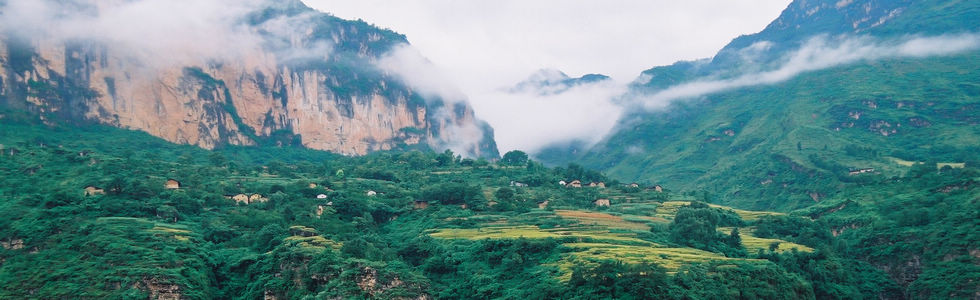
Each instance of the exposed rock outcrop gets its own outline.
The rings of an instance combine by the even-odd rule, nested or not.
[[[312,10],[298,1],[268,1],[237,17],[232,24],[257,41],[228,46],[228,54],[179,49],[151,50],[156,55],[172,51],[178,54],[165,58],[147,57],[112,40],[86,36],[79,37],[54,34],[25,37],[12,28],[6,28],[0,43],[0,105],[36,113],[45,122],[91,122],[144,131],[172,142],[197,145],[209,149],[226,145],[297,145],[349,155],[362,155],[371,151],[391,149],[405,145],[426,144],[436,149],[448,148],[465,155],[496,157],[497,152],[489,125],[476,119],[471,108],[459,99],[431,99],[418,93],[374,63],[394,46],[408,43],[402,35],[373,27],[361,21],[346,21]],[[111,5],[128,5],[114,2],[79,1],[86,11],[97,16]]]
[[[148,278],[140,281],[134,284],[134,288],[136,288],[148,292],[150,295],[149,299],[160,300],[177,300],[181,299],[182,295],[180,286],[162,281],[154,278]]]

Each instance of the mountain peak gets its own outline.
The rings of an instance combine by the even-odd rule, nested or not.
[[[572,78],[562,71],[555,69],[541,69],[531,74],[526,80],[520,82],[509,90],[513,93],[524,93],[529,92],[536,93],[541,95],[558,94],[562,93],[574,87],[592,84],[611,79],[610,77],[600,74],[586,74],[577,78]]]

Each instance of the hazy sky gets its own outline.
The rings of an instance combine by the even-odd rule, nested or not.
[[[788,5],[791,0],[603,0],[552,0],[538,1],[516,0],[407,0],[391,1],[369,0],[303,0],[310,6],[345,19],[358,19],[405,34],[411,43],[469,97],[479,117],[489,121],[496,130],[497,141],[502,151],[518,148],[532,151],[555,138],[596,137],[611,128],[620,113],[617,108],[606,107],[613,92],[592,91],[543,99],[534,97],[509,95],[500,91],[528,77],[532,72],[544,68],[554,68],[576,77],[588,73],[600,73],[608,75],[621,84],[634,80],[641,71],[654,66],[670,64],[676,61],[709,57],[735,37],[760,31]]]

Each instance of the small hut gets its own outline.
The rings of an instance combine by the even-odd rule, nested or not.
[[[326,199],[328,198],[326,194],[319,194],[315,197],[318,199]]]
[[[268,201],[268,198],[263,197],[261,194],[250,194],[248,198],[248,202],[249,204],[259,202],[264,202]]]
[[[165,184],[165,188],[168,189],[178,189],[181,187],[181,183],[178,181],[174,179],[168,179]]]
[[[611,205],[610,200],[608,199],[599,199],[595,201],[594,200],[594,204],[597,206],[602,207],[607,207]]]
[[[104,195],[105,193],[104,189],[94,186],[86,186],[84,189],[85,196],[87,196]]]
[[[368,190],[370,191],[367,191],[366,195],[369,196],[376,196],[377,194],[378,193],[372,190]]]
[[[557,183],[561,186],[566,186],[567,184],[568,183],[563,180],[562,180]]]
[[[249,198],[247,195],[243,194],[238,194],[236,195],[230,196],[229,198],[233,200],[237,203],[243,203],[248,204],[249,202]]]
[[[857,175],[867,173],[872,173],[876,170],[873,168],[862,168],[860,169],[852,169],[849,173],[849,175]]]
[[[537,203],[539,209],[546,209],[550,201],[546,200],[545,201]]]
[[[429,205],[428,201],[422,200],[415,200],[413,204],[413,209],[420,210],[425,209],[429,207]]]

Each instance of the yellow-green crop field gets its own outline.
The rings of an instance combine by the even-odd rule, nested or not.
[[[641,230],[643,231],[650,230],[650,227],[645,224],[627,221],[622,216],[616,216],[604,213],[573,210],[556,210],[555,213],[563,218],[576,220],[583,225],[592,225],[605,226],[611,228],[634,230]]]
[[[804,245],[794,243],[779,239],[760,238],[753,235],[754,228],[750,227],[746,227],[744,228],[740,228],[740,235],[742,242],[748,253],[756,253],[759,249],[768,251],[771,244],[778,243],[778,247],[776,251],[780,253],[790,251],[793,249],[803,252],[812,252],[813,249]],[[722,227],[717,229],[720,232],[727,234],[731,232],[732,227]]]
[[[542,211],[536,214],[550,214],[555,217],[577,222],[570,226],[551,228],[542,228],[532,225],[515,224],[502,215],[492,218],[478,218],[488,220],[479,228],[446,228],[429,230],[427,233],[434,238],[479,240],[484,239],[541,239],[552,238],[560,241],[564,247],[568,248],[554,264],[559,270],[559,280],[569,280],[574,266],[595,265],[604,260],[616,260],[633,264],[648,262],[657,264],[672,272],[687,264],[717,261],[763,262],[764,260],[725,257],[721,254],[692,248],[670,247],[641,239],[636,234],[650,230],[647,224],[629,220],[647,220],[654,222],[661,220],[666,223],[668,219],[672,219],[680,207],[690,203],[685,201],[668,201],[659,205],[655,217],[576,210],[557,210],[553,212]],[[811,248],[783,240],[762,238],[753,235],[753,227],[740,228],[743,245],[749,253],[754,253],[761,249],[767,251],[772,243],[780,243],[777,252],[796,250],[810,252]],[[778,213],[735,210],[743,219],[754,220],[763,215],[772,215]],[[728,233],[733,229],[729,227],[717,229],[721,232]]]
[[[683,206],[689,205],[690,201],[665,201],[657,210],[656,216],[671,220],[672,220],[674,215],[676,215],[678,209]],[[734,209],[729,207],[713,204],[708,205],[712,207],[732,210],[744,220],[747,221],[753,221],[758,220],[761,216],[770,215],[784,215],[783,213],[762,211],[751,211],[738,209]]]

